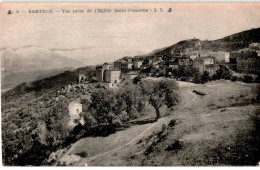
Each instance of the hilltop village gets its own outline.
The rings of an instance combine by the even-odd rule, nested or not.
[[[176,72],[181,69],[189,68],[196,69],[201,74],[208,73],[209,76],[213,76],[220,67],[223,66],[227,68],[231,71],[244,74],[251,74],[255,75],[259,74],[260,70],[260,43],[251,43],[248,48],[241,49],[236,51],[229,52],[221,51],[215,51],[203,50],[201,49],[202,43],[198,40],[191,40],[194,45],[193,47],[182,49],[184,50],[172,50],[167,53],[159,53],[149,56],[129,57],[125,57],[121,59],[117,60],[113,63],[105,63],[96,67],[96,80],[100,82],[103,86],[112,88],[118,86],[124,82],[129,81],[133,81],[133,79],[139,75],[143,75],[151,77],[163,77],[176,78],[182,80],[184,79],[174,76]],[[79,83],[84,79],[84,75],[79,75]],[[193,81],[192,78],[187,81]]]
[[[92,81],[98,83],[100,87],[111,89],[115,89],[121,87],[123,87],[127,84],[135,82],[143,78],[148,78],[165,77],[189,82],[202,83],[211,80],[223,78],[232,80],[232,81],[248,79],[252,82],[260,72],[260,43],[253,43],[249,44],[248,48],[244,48],[239,50],[230,52],[218,51],[202,50],[202,41],[194,39],[190,41],[192,45],[188,48],[185,48],[181,50],[171,50],[167,53],[159,53],[149,56],[127,57],[117,60],[112,63],[106,63],[96,66],[95,71],[95,75],[92,79]],[[70,126],[75,126],[74,120],[78,118],[80,124],[84,125],[84,121],[80,114],[82,110],[82,105],[80,102],[72,101],[69,106],[70,114],[72,118],[70,122]],[[89,82],[85,74],[80,74],[78,78],[78,82],[73,85],[68,85],[63,91],[72,91],[78,88],[89,88]],[[217,76],[220,67],[225,68],[229,73],[225,77]],[[206,80],[195,80],[199,77]]]

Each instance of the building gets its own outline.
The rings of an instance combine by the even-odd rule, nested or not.
[[[132,70],[133,68],[133,62],[127,62],[127,64],[126,68]]]
[[[96,69],[96,75],[97,81],[101,81],[100,82],[104,81],[104,71],[106,70],[102,69]]]
[[[75,101],[74,101],[70,103],[69,104],[69,113],[70,117],[69,126],[74,126],[76,125],[76,121],[77,121],[83,125],[84,125],[84,122],[83,117],[80,116],[80,114],[82,111],[82,104],[79,103]]]
[[[198,59],[198,53],[194,54],[190,54],[190,57],[188,57],[192,60],[196,59],[197,57]]]
[[[250,74],[259,74],[260,72],[260,57],[257,56],[257,53],[242,53],[242,54],[236,57],[237,67],[237,71],[241,73]]]
[[[178,63],[178,59],[177,58],[170,60],[167,64],[168,68],[174,69],[178,69],[179,67]]]
[[[104,63],[102,66],[102,69],[106,70],[107,69],[111,69],[112,67],[112,65],[108,63]]]
[[[230,53],[229,52],[219,51],[217,52],[210,52],[210,56],[215,57],[217,63],[229,63],[230,61]]]
[[[232,52],[230,57],[230,61],[229,68],[240,73],[251,74],[259,74],[260,72],[260,58],[258,55],[257,51],[253,50],[239,50],[241,51]]]
[[[104,73],[104,81],[108,82],[109,83],[118,83],[120,82],[121,74],[121,70],[111,69],[109,70],[105,70]]]
[[[87,75],[81,74],[79,76],[79,83],[86,81],[87,77],[85,76]]]
[[[180,57],[182,58],[178,58],[178,65],[181,66],[188,66],[192,65],[192,62],[189,58],[185,57]]]
[[[137,59],[135,60],[134,61],[134,68],[136,69],[140,69],[141,65],[142,65],[142,61],[138,59]]]
[[[204,57],[203,60],[203,64],[206,65],[214,65],[215,63],[215,58],[213,57]]]
[[[124,60],[118,60],[114,62],[114,69],[123,70],[127,67],[126,64],[127,66],[127,62]]]
[[[124,75],[124,79],[127,81],[131,81],[132,80],[139,75],[138,74],[137,72],[128,72],[130,73],[125,73]]]
[[[249,48],[252,49],[259,50],[260,48],[260,43],[251,43],[250,45],[249,43]]]
[[[218,68],[219,67],[215,65],[215,58],[213,57],[205,57],[203,58],[198,58],[194,59],[193,63],[193,67],[197,69],[198,69],[198,70],[202,75],[205,71],[209,72],[210,77],[211,76],[215,73]]]
[[[194,46],[196,47],[194,48],[198,48],[196,49],[201,50],[202,44],[199,40],[198,42],[196,42]]]

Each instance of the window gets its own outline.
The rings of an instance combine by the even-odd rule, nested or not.
[[[76,112],[79,113],[79,109],[76,109]]]

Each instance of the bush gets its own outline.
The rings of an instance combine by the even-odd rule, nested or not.
[[[86,156],[87,158],[87,154],[88,155],[86,151],[82,151],[80,152],[75,154],[77,155],[85,158]]]
[[[255,80],[255,83],[260,83],[260,76],[258,75]]]
[[[218,79],[222,79],[229,80],[232,78],[232,73],[229,69],[224,66],[221,65],[219,69],[217,70],[215,75],[213,77],[214,80]]]
[[[205,83],[206,82],[210,81],[213,79],[209,76],[209,72],[205,71],[204,72],[201,78],[201,82]]]
[[[253,77],[249,75],[245,75],[243,81],[246,83],[252,83],[253,81]]]
[[[238,80],[238,77],[237,76],[233,76],[231,79],[232,82],[234,82]]]

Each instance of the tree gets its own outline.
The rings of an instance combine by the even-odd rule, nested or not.
[[[221,67],[217,70],[215,76],[214,74],[214,79],[223,79],[230,80],[232,76],[232,73],[229,69],[222,65],[219,66]]]
[[[246,83],[252,83],[253,81],[253,77],[249,75],[245,75],[244,78],[243,82],[244,81]]]
[[[209,72],[205,71],[204,72],[201,78],[201,82],[205,83],[206,82],[210,81],[211,79],[210,75],[209,77]]]
[[[156,118],[159,119],[160,117],[160,108],[164,105],[168,106],[166,107],[171,107],[175,105],[178,101],[179,103],[179,96],[177,92],[177,91],[179,88],[177,82],[174,80],[166,79],[162,79],[164,80],[146,80],[142,81],[141,85],[142,93],[147,98],[149,103],[153,106],[156,112]]]
[[[103,123],[110,124],[111,120],[110,122],[111,116],[110,118],[109,112],[113,110],[113,109],[116,105],[117,100],[116,97],[115,92],[109,89],[100,89],[92,93],[91,98],[92,104],[91,102],[90,109],[91,111],[93,116],[94,116],[98,123]]]
[[[135,85],[126,85],[120,92],[120,96],[123,100],[125,103],[125,109],[128,114],[130,118],[134,118],[138,116],[136,114],[137,112],[138,104],[141,97],[141,91],[139,86]]]

